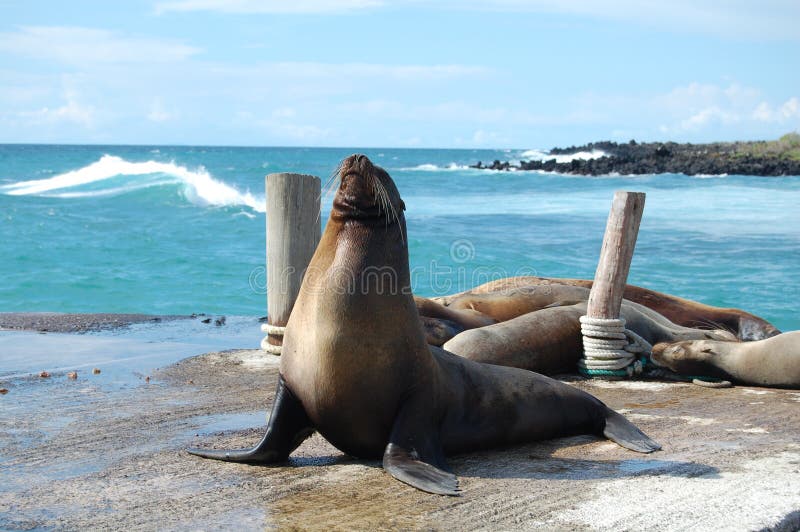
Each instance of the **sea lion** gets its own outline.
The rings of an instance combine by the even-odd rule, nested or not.
[[[435,300],[415,296],[415,300],[429,344],[440,346],[461,332],[512,319],[557,304],[564,307],[565,302],[575,303],[589,300],[590,288],[570,285],[546,284],[510,288],[492,292],[469,294],[451,300],[449,305],[445,306]],[[680,327],[652,309],[624,300],[634,305],[637,310],[667,328]],[[716,339],[737,339],[726,335],[722,338],[711,336]],[[706,338],[700,334],[688,338]]]
[[[540,310],[556,302],[569,301],[583,301],[589,298],[590,289],[584,287],[565,285],[531,285],[500,291],[472,294],[457,298],[444,308],[462,312],[468,310],[476,311],[499,322],[506,321],[528,313]]]
[[[426,341],[429,345],[437,346],[441,346],[449,340],[466,330],[463,326],[450,320],[420,316],[420,321],[425,335]]]
[[[736,334],[739,339],[746,341],[761,340],[781,333],[778,329],[762,318],[738,309],[715,307],[694,301],[632,285],[627,285],[623,294],[624,298],[647,307],[663,315],[675,324],[693,328],[709,329],[726,329]],[[469,297],[475,294],[498,292],[529,286],[563,285],[580,286],[591,289],[593,281],[589,280],[527,276],[521,276],[494,280],[464,292],[432,299],[446,306],[452,305],[455,301],[462,300],[462,306],[468,304]]]
[[[265,436],[253,449],[233,451],[191,449],[189,453],[232,462],[272,463],[284,460],[315,429],[342,452],[361,458],[383,457],[383,468],[396,478],[426,492],[457,496],[457,478],[448,468],[444,455],[575,434],[600,434],[632,450],[649,453],[661,447],[623,417],[592,396],[566,384],[532,372],[470,361],[426,343],[410,284],[404,204],[390,176],[361,154],[345,158],[338,171],[340,181],[327,225],[307,271],[284,334],[278,387]]]
[[[427,343],[431,345],[439,346],[462,331],[496,323],[494,319],[477,311],[470,309],[451,309],[427,298],[414,296],[414,301],[420,317],[420,321],[425,332]]]
[[[792,331],[759,341],[736,343],[706,340],[656,344],[653,348],[652,357],[653,362],[682,375],[720,378],[743,384],[762,386],[788,388],[800,388],[800,331]]]
[[[492,325],[465,331],[455,336],[443,345],[445,349],[465,358],[480,362],[520,368],[550,375],[574,371],[583,351],[580,317],[586,314],[587,303],[583,301],[572,305],[552,306]],[[650,343],[695,339],[736,340],[735,336],[724,330],[708,331],[687,328],[673,324],[650,309],[634,303],[623,301],[619,315],[626,320],[626,327]]]

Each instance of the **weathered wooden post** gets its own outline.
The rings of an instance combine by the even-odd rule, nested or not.
[[[267,322],[261,329],[268,334],[261,343],[262,349],[273,354],[279,354],[282,343],[283,329],[287,323],[293,306],[298,296],[303,277],[320,238],[321,231],[320,208],[321,180],[315,176],[291,173],[274,173],[266,176],[266,229],[267,301]]]
[[[621,305],[645,203],[645,193],[616,191],[608,219],[598,264],[588,303],[586,316],[581,318],[584,347],[584,358],[578,363],[582,372],[589,375],[629,375],[642,367],[632,367],[636,362],[636,354],[647,348],[635,334],[625,329],[625,322],[619,318]]]

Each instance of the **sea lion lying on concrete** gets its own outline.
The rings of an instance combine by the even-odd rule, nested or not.
[[[586,314],[587,302],[565,306],[553,306],[529,313],[496,324],[462,332],[444,344],[445,349],[463,357],[480,362],[520,368],[551,375],[566,372],[574,372],[578,361],[582,356],[583,350],[580,317]],[[650,343],[696,339],[709,339],[735,341],[735,337],[727,331],[706,331],[677,326],[648,308],[624,300],[619,315],[626,320],[626,327]]]
[[[414,297],[431,345],[442,345],[461,332],[485,326],[481,321],[492,323],[504,322],[558,303],[587,301],[590,293],[589,288],[574,285],[542,284],[503,289],[499,291],[469,294],[449,300],[449,305],[445,307],[437,300]],[[682,328],[657,312],[645,306],[624,300],[640,313],[667,328]],[[736,337],[717,332],[711,336],[695,335],[683,339],[711,338],[736,341]],[[458,326],[439,321],[440,316],[459,320]],[[656,341],[667,341],[662,337],[656,337]]]
[[[652,362],[683,375],[721,378],[736,383],[760,386],[791,388],[800,388],[800,331],[792,331],[759,341],[736,343],[704,340],[657,344],[653,347]]]
[[[191,454],[228,461],[254,463],[282,462],[312,431],[319,431],[328,441],[347,454],[364,458],[383,457],[383,466],[393,477],[427,492],[456,496],[458,479],[449,470],[444,456],[448,454],[576,434],[601,434],[627,448],[648,453],[661,448],[626,419],[589,394],[568,385],[530,371],[474,362],[427,344],[411,292],[404,204],[390,176],[362,155],[348,157],[339,168],[340,183],[327,226],[305,276],[284,334],[278,387],[265,436],[253,449],[236,451],[190,450]],[[391,275],[373,275],[377,271]]]
[[[725,329],[734,333],[739,339],[748,341],[765,339],[781,333],[778,329],[762,318],[738,309],[730,308],[719,308],[682,298],[627,284],[623,295],[625,299],[645,306],[661,314],[674,323],[686,327],[706,329]],[[587,280],[560,278],[548,278],[531,276],[505,278],[489,282],[464,292],[432,299],[448,307],[454,304],[461,308],[470,308],[470,298],[477,294],[495,293],[530,286],[565,285],[591,288],[593,281]]]

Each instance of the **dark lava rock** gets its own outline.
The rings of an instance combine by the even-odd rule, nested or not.
[[[725,174],[765,176],[800,176],[800,161],[781,152],[769,149],[771,144],[763,141],[749,142],[700,144],[657,143],[639,143],[633,140],[623,144],[609,141],[594,142],[583,146],[571,146],[567,148],[552,148],[550,155],[568,155],[583,151],[602,150],[606,155],[596,159],[584,160],[578,159],[560,164],[554,160],[521,161],[517,166],[505,161],[495,160],[488,167],[479,162],[473,168],[505,171],[514,170],[535,170],[583,175],[604,175],[615,173],[626,175],[669,173],[720,175]]]

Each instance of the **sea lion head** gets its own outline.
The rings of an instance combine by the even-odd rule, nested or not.
[[[653,346],[651,359],[656,365],[668,368],[680,374],[687,375],[710,375],[710,369],[715,367],[714,360],[718,355],[715,351],[713,341],[703,340],[695,341],[685,341],[674,343],[659,343]]]
[[[338,169],[339,186],[334,199],[331,216],[339,221],[358,220],[366,223],[388,225],[398,223],[404,226],[404,215],[405,205],[392,179],[384,169],[375,165],[365,155],[355,154],[343,160]]]

